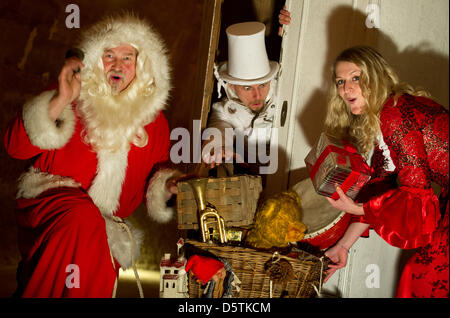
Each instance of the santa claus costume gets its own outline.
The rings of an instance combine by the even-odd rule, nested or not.
[[[175,172],[171,170],[160,170],[154,173],[155,165],[168,160],[170,143],[168,124],[162,112],[170,89],[170,71],[164,43],[156,32],[144,21],[129,15],[117,17],[105,19],[93,26],[84,33],[78,47],[85,53],[84,67],[81,71],[82,84],[79,98],[65,109],[56,121],[49,119],[48,105],[56,90],[45,91],[25,104],[22,111],[7,129],[4,140],[7,151],[12,157],[19,159],[34,159],[34,165],[19,178],[16,218],[19,230],[19,245],[22,258],[18,273],[19,283],[19,294],[24,297],[111,297],[117,280],[119,267],[128,268],[131,264],[131,253],[133,245],[136,259],[139,251],[139,232],[132,229],[132,239],[117,222],[131,215],[141,202],[145,202],[152,218],[159,222],[170,221],[173,212],[165,207],[166,191],[165,183]],[[120,94],[113,94],[105,77],[101,58],[105,49],[116,47],[123,44],[129,44],[137,50],[136,79]]]

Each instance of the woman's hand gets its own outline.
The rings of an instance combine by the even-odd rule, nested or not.
[[[328,265],[328,269],[326,272],[327,275],[324,280],[324,284],[338,269],[345,267],[347,262],[349,249],[338,242],[337,244],[326,251],[325,254],[333,263]]]
[[[341,239],[332,247],[325,252],[325,256],[327,256],[333,263],[328,265],[328,269],[326,272],[327,276],[325,278],[324,282],[326,282],[337,270],[346,266],[348,255],[350,249],[361,235],[368,229],[369,225],[364,223],[354,222],[349,225],[346,231]]]
[[[337,187],[336,190],[339,196],[339,199],[335,200],[332,199],[327,197],[327,199],[333,207],[341,211],[344,211],[351,214],[358,215],[364,215],[364,210],[362,204],[356,204],[351,198],[346,195],[340,187]]]

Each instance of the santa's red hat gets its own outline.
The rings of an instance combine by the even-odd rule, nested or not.
[[[192,271],[197,278],[201,281],[202,285],[206,284],[218,271],[224,267],[223,263],[213,258],[196,255],[190,257],[186,265],[185,270],[187,272],[192,269]]]

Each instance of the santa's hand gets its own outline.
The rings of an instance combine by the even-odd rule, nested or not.
[[[168,179],[166,183],[166,201],[168,201],[172,196],[177,194],[178,193],[178,189],[177,184],[179,180],[186,176],[186,174],[177,174],[177,175],[173,177]]]
[[[65,60],[65,63],[59,75],[58,80],[59,87],[58,88],[58,95],[68,104],[77,99],[80,93],[81,87],[81,77],[80,70],[85,66],[79,59],[75,57],[70,58]]]
[[[85,66],[79,59],[75,57],[70,58],[65,60],[65,63],[58,77],[58,91],[52,99],[49,104],[49,115],[51,119],[56,120],[59,116],[63,110],[65,106],[71,103],[78,98],[81,88],[81,79],[80,70]]]
[[[335,200],[331,198],[327,197],[327,199],[333,207],[341,211],[344,211],[351,214],[358,215],[364,215],[364,212],[362,204],[357,204],[349,197],[348,197],[340,187],[336,187],[336,191],[339,196],[339,199]]]

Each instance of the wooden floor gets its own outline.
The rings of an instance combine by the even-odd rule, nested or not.
[[[0,298],[7,298],[11,297],[15,290],[17,285],[16,282],[16,266],[4,266],[0,267],[0,283],[1,281],[0,290]]]
[[[16,273],[16,266],[4,266],[0,268],[0,298],[10,298],[13,294],[17,286],[15,277]],[[119,298],[139,298],[139,290],[131,270],[126,272],[128,273],[120,275],[116,297]],[[150,278],[140,274],[140,278],[145,299],[146,298],[159,298],[159,280],[153,271],[153,274]]]

